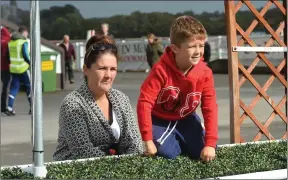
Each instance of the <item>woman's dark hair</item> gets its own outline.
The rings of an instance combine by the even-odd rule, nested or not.
[[[88,69],[89,68],[90,68],[93,63],[95,63],[100,56],[106,53],[110,53],[114,55],[117,59],[118,61],[118,51],[116,46],[114,42],[109,36],[101,35],[98,34],[93,36],[87,41],[86,48],[84,63]]]

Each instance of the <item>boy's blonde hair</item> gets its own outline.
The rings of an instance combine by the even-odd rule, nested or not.
[[[180,16],[173,22],[170,28],[170,38],[171,44],[175,44],[176,46],[180,47],[181,44],[189,38],[193,38],[199,40],[205,40],[207,37],[207,33],[203,25],[197,20],[191,16]]]

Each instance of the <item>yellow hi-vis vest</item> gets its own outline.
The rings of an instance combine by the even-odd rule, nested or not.
[[[29,64],[26,62],[25,61],[22,52],[22,47],[25,42],[27,42],[28,41],[21,39],[17,39],[19,40],[12,40],[8,43],[10,59],[10,71],[11,73],[20,74],[24,73],[29,68]]]

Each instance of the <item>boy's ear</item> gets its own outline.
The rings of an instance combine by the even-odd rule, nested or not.
[[[175,44],[171,44],[170,47],[173,53],[177,54],[179,50],[179,49]]]

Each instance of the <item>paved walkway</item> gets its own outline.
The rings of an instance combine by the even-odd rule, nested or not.
[[[28,115],[28,103],[24,93],[21,93],[17,96],[15,104],[16,116],[12,117],[1,115],[1,165],[11,165],[28,164],[32,163],[31,127],[31,116]],[[82,77],[83,77],[81,73],[75,73],[76,83],[71,85],[69,83],[66,90],[53,93],[43,93],[43,114],[45,162],[52,161],[52,155],[55,150],[58,131],[58,115],[60,106],[63,99],[67,94],[80,85]],[[230,131],[229,124],[229,98],[228,75],[221,75],[217,74],[215,77],[215,81],[217,93],[217,99],[219,107],[219,144],[223,144],[230,143],[229,136]],[[136,115],[136,105],[140,86],[147,74],[145,73],[120,73],[119,72],[114,84],[114,88],[121,90],[129,96],[133,109]],[[254,109],[252,111],[261,122],[265,122],[267,118],[272,112],[272,108],[268,105],[266,101],[261,99]],[[256,134],[257,128],[247,116],[240,131],[247,141],[251,141]],[[257,93],[250,83],[246,82],[240,90],[241,100],[248,106],[252,99]],[[277,79],[275,81],[267,92],[277,104],[284,95],[284,88]],[[280,138],[286,130],[286,126],[281,119],[277,116],[269,129],[272,135],[276,138]],[[269,75],[257,75],[256,79],[262,87],[267,79],[268,81]],[[199,115],[202,117],[200,109],[198,108]],[[266,137],[262,136],[261,140],[266,140]],[[281,111],[285,112],[284,106]]]

